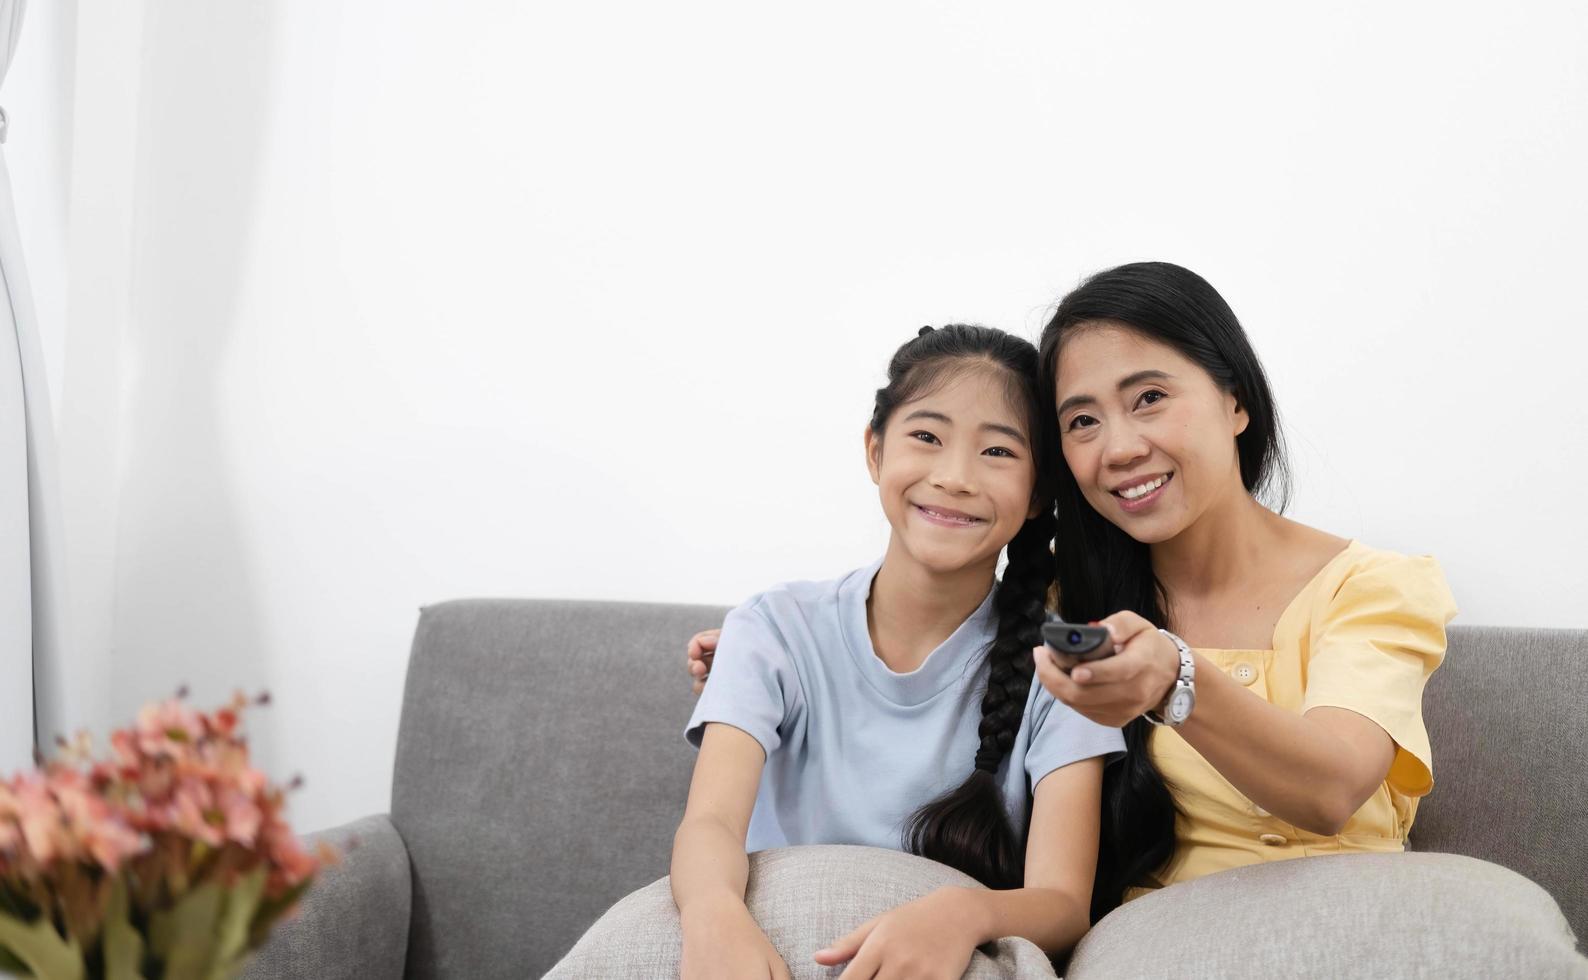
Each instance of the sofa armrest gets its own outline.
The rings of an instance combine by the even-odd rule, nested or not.
[[[405,971],[411,904],[411,875],[407,849],[387,815],[375,815],[307,837],[309,844],[326,840],[343,853],[343,862],[326,870],[305,895],[294,919],[280,923],[240,976],[245,980],[282,980],[286,978],[400,980]]]
[[[1576,953],[1573,933],[1554,900],[1540,886],[1506,868],[1469,857],[1435,853],[1385,853],[1309,857],[1242,867],[1164,888],[1127,903],[1101,920],[1076,947],[1065,976],[1074,980],[1093,977],[1152,976],[1202,977],[1351,976],[1474,978],[1538,976],[1588,978],[1588,960]]]

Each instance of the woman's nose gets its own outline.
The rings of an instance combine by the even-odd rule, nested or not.
[[[1104,461],[1108,466],[1117,467],[1127,465],[1147,455],[1151,451],[1147,441],[1130,426],[1117,426],[1109,435],[1104,454]]]

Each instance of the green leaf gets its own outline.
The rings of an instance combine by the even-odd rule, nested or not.
[[[173,907],[152,916],[149,935],[151,948],[164,965],[163,980],[203,980],[215,958],[217,931],[224,895],[219,883],[207,882],[188,892]]]
[[[30,973],[41,980],[83,980],[85,968],[81,950],[76,941],[64,939],[55,929],[48,916],[41,916],[29,923],[8,915],[0,914],[0,945]]]
[[[105,980],[145,980],[141,970],[144,948],[143,936],[130,924],[130,904],[125,881],[118,877],[113,883],[102,933],[101,944],[105,967]]]
[[[22,977],[28,969],[26,965],[5,949],[0,946],[0,971],[8,971]]]
[[[266,882],[266,868],[262,865],[253,872],[241,877],[235,887],[227,892],[217,932],[216,964],[228,964],[237,960],[247,951],[251,923],[262,899]]]

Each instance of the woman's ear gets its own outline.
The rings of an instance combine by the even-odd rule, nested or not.
[[[882,450],[882,438],[867,424],[864,438],[867,467],[874,484],[880,485],[880,462]]]
[[[1235,392],[1228,392],[1225,396],[1228,410],[1234,426],[1234,435],[1238,436],[1246,430],[1250,422],[1249,415]]]

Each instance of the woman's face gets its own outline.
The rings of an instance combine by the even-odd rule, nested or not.
[[[1234,492],[1244,494],[1235,440],[1249,422],[1246,412],[1199,366],[1172,347],[1120,324],[1101,322],[1074,326],[1059,349],[1056,398],[1062,454],[1090,506],[1137,540],[1150,544],[1169,540],[1187,528],[1216,503]]]

